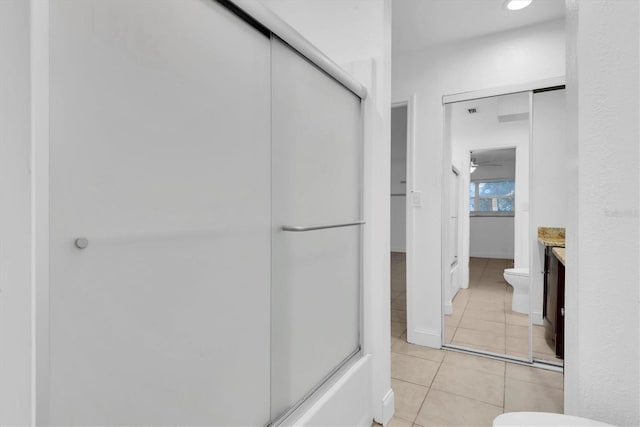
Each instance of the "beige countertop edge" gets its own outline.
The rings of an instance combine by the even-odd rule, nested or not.
[[[538,242],[545,246],[552,247],[565,247],[565,239],[558,239],[548,238],[538,237]]]
[[[562,247],[553,247],[552,252],[560,262],[564,265],[565,265],[565,263],[566,249]]]

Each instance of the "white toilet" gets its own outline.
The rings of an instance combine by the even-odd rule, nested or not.
[[[549,427],[590,426],[594,427],[598,426],[602,427],[607,426],[612,427],[612,425],[584,418],[562,414],[538,412],[514,412],[502,414],[496,417],[493,422],[493,427],[522,427],[526,426],[537,427]]]
[[[514,291],[512,303],[512,311],[524,314],[529,314],[529,268],[511,268],[509,269],[505,269],[503,275],[504,279],[513,287]]]

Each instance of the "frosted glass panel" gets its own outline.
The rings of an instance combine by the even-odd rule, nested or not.
[[[361,216],[361,104],[360,99],[277,40],[272,41],[272,103],[273,237],[272,312],[272,417],[276,418],[297,402],[359,346],[360,262],[361,225],[301,232],[288,232],[281,229],[283,225],[327,225],[358,220]]]
[[[81,0],[51,2],[51,327],[49,424],[61,425],[266,425],[270,416],[269,392],[270,246],[270,40],[212,1]],[[73,245],[78,236],[89,240],[85,250]]]

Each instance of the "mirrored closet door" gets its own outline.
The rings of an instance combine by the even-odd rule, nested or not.
[[[445,195],[450,219],[442,224],[447,238],[443,242],[450,259],[446,266],[450,268],[443,281],[443,345],[520,360],[562,366],[564,334],[564,288],[566,185],[565,91],[563,85],[529,91],[479,98],[472,97],[445,104],[445,151],[454,171],[459,171],[459,176],[453,175],[449,193]],[[459,186],[452,184],[457,178],[462,182]]]
[[[448,238],[449,270],[445,277],[443,293],[444,345],[526,360],[529,360],[529,303],[528,278],[524,271],[528,264],[528,245],[524,244],[529,231],[528,203],[529,139],[529,92],[511,94],[445,104],[445,127],[451,156],[450,175]]]

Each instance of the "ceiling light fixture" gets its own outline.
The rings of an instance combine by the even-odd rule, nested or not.
[[[532,2],[532,0],[507,0],[505,4],[506,4],[506,8],[512,11],[515,11],[523,9],[529,6]]]
[[[478,165],[477,164],[475,158],[472,158],[470,162],[470,174],[474,173],[474,172],[477,168]]]

